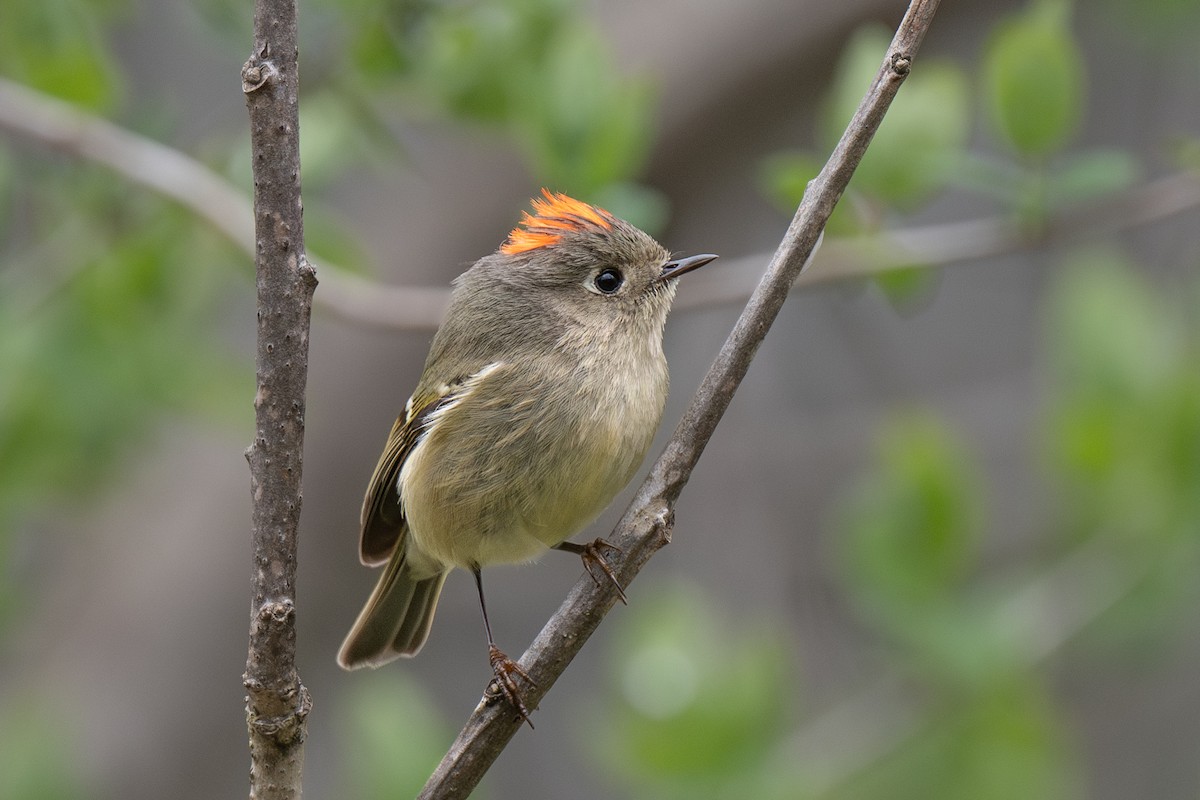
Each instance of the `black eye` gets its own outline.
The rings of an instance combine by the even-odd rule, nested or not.
[[[598,274],[594,280],[594,285],[601,293],[608,294],[613,294],[620,288],[623,283],[623,277],[619,270],[613,269],[605,269]]]

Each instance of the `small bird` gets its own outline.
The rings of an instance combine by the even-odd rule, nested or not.
[[[645,232],[599,208],[545,189],[499,248],[456,278],[448,314],[435,336],[417,387],[393,427],[368,487],[361,513],[360,560],[367,566],[387,565],[337,657],[342,668],[377,667],[399,657],[416,655],[426,641],[444,580],[453,567],[469,570],[475,577],[496,685],[524,721],[530,721],[517,681],[534,682],[496,646],[488,619],[481,574],[484,565],[530,561],[551,548],[578,554],[595,581],[597,568],[625,595],[603,553],[620,551],[602,539],[583,545],[565,541],[592,521],[632,477],[642,461],[660,422],[668,390],[668,371],[661,341],[678,277],[718,258],[711,254],[676,259]]]

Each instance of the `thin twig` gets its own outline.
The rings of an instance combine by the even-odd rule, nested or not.
[[[1023,227],[1009,216],[991,216],[969,220],[887,230],[856,237],[826,238],[813,266],[796,279],[795,289],[867,277],[898,269],[951,267],[1055,244],[1071,244],[1153,223],[1200,207],[1200,179],[1193,170],[1172,173],[1086,205],[1050,214],[1037,229]],[[767,257],[764,253],[723,261],[721,268],[697,273],[681,293],[675,308],[695,308],[723,304],[747,297],[753,287],[749,267]]]
[[[250,466],[253,507],[253,556],[251,616],[247,664],[244,679],[251,765],[250,798],[289,800],[300,797],[306,725],[312,701],[295,668],[295,592],[310,321],[316,274],[305,258],[300,180],[296,0],[255,0],[254,51],[242,69],[242,85],[249,111],[254,192],[258,326],[256,364],[256,437],[245,453]]]
[[[648,559],[670,540],[677,499],[766,334],[787,297],[792,283],[810,256],[828,218],[907,73],[937,5],[937,0],[913,0],[890,46],[878,75],[828,162],[810,186],[766,272],[673,435],[610,538],[623,552],[615,571],[627,587]],[[613,588],[581,579],[523,656],[520,663],[538,685],[524,699],[534,706],[562,673],[617,599]],[[521,725],[506,703],[490,703],[483,699],[420,794],[421,798],[464,798],[470,793]]]
[[[947,267],[1022,251],[1052,243],[1068,243],[1145,225],[1200,207],[1200,181],[1193,172],[1181,170],[1085,206],[1052,214],[1037,230],[1023,228],[1007,215],[885,231],[856,238],[826,239],[814,267],[797,278],[795,288],[865,277],[901,267]],[[250,203],[240,189],[202,163],[178,151],[92,115],[58,99],[0,78],[0,129],[68,154],[107,166],[128,179],[180,203],[223,234],[234,245],[254,255]],[[354,324],[397,330],[436,330],[450,299],[448,289],[385,284],[360,277],[313,253],[309,260],[322,267],[322,291],[314,299],[317,308]],[[705,270],[691,278],[675,305],[680,310],[746,300],[754,288],[752,268],[770,257],[765,252],[723,261],[721,269]]]
[[[123,128],[59,99],[0,77],[0,129],[77,158],[103,165],[130,180],[178,203],[206,221],[234,245],[254,258],[255,238],[252,206],[244,191],[201,162],[173,148]],[[322,266],[322,292],[314,298],[318,306],[339,317],[363,324],[406,330],[425,330],[437,328],[449,300],[449,290],[417,287],[387,286],[357,277],[317,255],[310,260]]]

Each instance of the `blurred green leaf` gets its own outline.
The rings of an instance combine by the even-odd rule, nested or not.
[[[416,796],[440,760],[452,737],[449,727],[433,706],[423,688],[397,670],[356,675],[340,724],[343,731],[340,740],[343,757],[349,771],[348,785],[354,789],[350,797],[366,800]]]
[[[0,241],[16,241],[15,232],[10,230],[14,222],[11,210],[19,197],[20,188],[18,184],[13,154],[4,142],[0,142]],[[0,272],[0,288],[2,288],[3,276]]]
[[[3,21],[0,25],[0,72],[40,90],[91,109],[105,109],[113,104],[120,92],[120,78],[102,37],[103,27],[124,4],[116,2],[89,2],[85,0],[57,0],[57,2],[11,2],[5,4]]]
[[[815,156],[809,153],[792,151],[781,151],[769,155],[760,162],[757,174],[758,184],[780,212],[789,216],[794,214],[802,199],[809,182],[819,174],[822,164]],[[825,233],[830,236],[850,236],[861,232],[862,228],[853,208],[856,197],[852,189],[835,208],[825,227]]]
[[[311,205],[306,203],[306,212],[311,212],[305,218],[305,235],[306,247],[311,255],[318,252],[321,258],[337,266],[338,270],[353,274],[369,274],[375,265],[371,254],[366,250],[353,221],[343,218],[338,209],[328,209],[321,201],[314,201]],[[319,272],[326,265],[319,261],[315,263]]]
[[[384,20],[376,19],[373,24],[358,26],[351,50],[355,65],[364,78],[389,78],[406,70],[410,65],[405,58],[405,49],[389,23]]]
[[[851,187],[895,205],[909,208],[928,199],[931,194],[945,185],[952,166],[956,164],[965,148],[970,121],[968,80],[963,70],[949,61],[926,61],[907,79],[888,112],[854,176]],[[845,46],[821,114],[821,142],[832,149],[853,115],[880,66],[890,42],[890,33],[877,25],[860,28]]]
[[[962,155],[948,181],[952,184],[998,200],[1007,205],[1014,205],[1027,190],[1031,177],[1029,169],[1024,165],[991,155],[967,151]]]
[[[789,151],[781,151],[769,155],[760,162],[758,172],[759,183],[767,196],[781,212],[792,215],[801,201],[809,183],[819,172],[821,164],[817,158],[810,153]]]
[[[302,180],[306,189],[316,189],[344,175],[360,149],[357,120],[352,118],[342,98],[331,92],[324,92],[306,96],[300,110]]]
[[[1027,9],[999,25],[992,35],[985,53],[983,66],[985,94],[993,120],[1002,137],[1022,155],[1033,157],[1043,156],[1059,150],[1075,132],[1083,109],[1085,69],[1081,53],[1069,26],[1070,4],[1064,0],[1032,0]]]
[[[732,622],[721,618],[696,590],[682,589],[638,601],[636,612],[624,619],[614,651],[620,689],[619,700],[607,705],[597,749],[613,772],[636,785],[654,786],[655,796],[720,797],[727,782],[741,780],[761,766],[769,744],[778,734],[789,694],[784,652],[776,632],[760,623],[734,635]]]
[[[48,704],[31,705],[26,698],[24,703],[4,708],[0,716],[0,797],[16,800],[75,800],[87,796],[76,774],[78,756],[73,729],[60,723],[68,712],[62,709],[50,709]]]
[[[832,794],[833,800],[956,800],[969,797],[973,800],[1067,800],[1082,796],[1077,763],[1060,720],[1044,691],[1033,681],[1014,680],[995,685],[990,690],[969,698],[954,697],[937,712],[932,722],[895,752]]]
[[[53,203],[69,185],[77,204],[69,239],[59,239],[54,247],[34,250],[8,275],[0,305],[0,440],[0,520],[12,519],[19,512],[48,500],[82,502],[109,479],[111,464],[133,444],[142,440],[165,408],[205,413],[226,409],[238,385],[232,358],[213,342],[212,310],[220,287],[232,273],[230,256],[180,210],[166,208],[151,198],[126,196],[123,187],[85,175],[45,175],[40,188],[45,194],[33,203]],[[54,233],[56,215],[35,213],[32,217],[52,227],[35,235]],[[252,391],[249,375],[243,372],[246,395]]]
[[[909,267],[893,268],[875,274],[872,279],[893,306],[903,312],[908,312],[932,296],[934,287],[940,282],[940,273],[922,265],[914,265]]]
[[[1049,440],[1055,447],[1055,464],[1068,474],[1092,481],[1123,467],[1127,446],[1146,441],[1157,420],[1147,413],[1143,402],[1169,379],[1173,357],[1172,334],[1153,295],[1114,252],[1096,249],[1076,253],[1053,293],[1050,315],[1052,358],[1060,385],[1059,407],[1050,423],[1057,435]]]
[[[547,77],[542,70],[555,39],[570,22],[568,11],[570,3],[563,0],[519,0],[504,2],[492,1],[471,4],[435,6],[412,32],[410,62],[420,86],[436,101],[461,118],[497,122],[509,120],[522,110],[519,98],[540,89]]]
[[[1093,639],[1108,639],[1128,648],[1131,640],[1143,651],[1170,634],[1177,610],[1199,599],[1193,573],[1200,568],[1200,497],[1194,488],[1200,484],[1200,321],[1194,311],[1200,282],[1166,297],[1151,288],[1131,264],[1112,250],[1091,249],[1074,254],[1054,289],[1048,327],[1052,332],[1055,381],[1042,438],[1063,494],[1061,525],[1064,538],[1104,537],[1127,566],[1147,575],[1096,627]]]
[[[492,125],[510,134],[526,155],[537,182],[590,199],[616,185],[626,186],[625,196],[633,198],[632,179],[642,167],[652,141],[651,114],[654,87],[641,76],[624,74],[612,57],[610,45],[577,11],[575,0],[489,0],[470,4],[403,4],[388,15],[384,31],[371,33],[359,43],[365,58],[382,70],[394,68],[413,96],[453,117]],[[380,51],[397,50],[393,61]]]
[[[973,469],[956,441],[944,427],[928,416],[907,416],[892,421],[882,434],[879,469],[851,498],[844,513],[845,533],[840,538],[844,562],[855,585],[879,607],[895,613],[943,602],[961,587],[975,567],[981,523],[980,490]]]
[[[607,184],[621,181],[638,172],[649,148],[649,113],[652,94],[648,83],[632,78],[614,79],[604,43],[592,29],[575,26],[563,29],[547,49],[536,83],[522,85],[516,99],[518,106],[511,122],[530,149],[532,163],[547,180],[566,191],[588,196]]]
[[[1068,158],[1052,172],[1048,179],[1049,200],[1052,206],[1065,206],[1095,199],[1130,187],[1140,176],[1141,169],[1136,159],[1129,152],[1114,150],[1093,150],[1074,155]]]

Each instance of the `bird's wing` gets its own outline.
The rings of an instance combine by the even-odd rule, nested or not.
[[[397,546],[401,546],[407,529],[399,494],[398,480],[401,469],[424,431],[427,418],[441,406],[453,399],[453,393],[448,386],[445,392],[422,398],[415,396],[410,400],[405,413],[397,419],[390,432],[386,446],[374,470],[364,500],[361,513],[360,559],[365,565],[376,566],[387,561]]]

